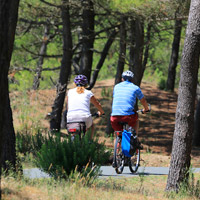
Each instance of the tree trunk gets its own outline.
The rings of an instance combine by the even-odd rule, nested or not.
[[[191,3],[187,29],[186,32],[186,36],[182,55],[181,66],[181,70],[179,86],[178,101],[176,113],[176,119],[174,135],[173,140],[172,155],[170,165],[169,173],[167,183],[166,190],[178,191],[182,182],[187,181],[188,177],[188,169],[189,171],[191,156],[190,158],[192,143],[192,137],[194,126],[194,110],[196,93],[197,79],[199,63],[200,45],[200,33],[199,29],[200,25],[200,1],[196,0],[192,0]]]
[[[121,76],[124,69],[125,60],[126,52],[126,20],[127,18],[125,17],[121,19],[120,30],[120,50],[118,60],[117,71],[115,79],[115,84],[117,84],[121,82]],[[109,136],[109,134],[114,132],[114,131],[111,125],[110,118],[110,116],[107,120],[107,123],[106,132]]]
[[[179,50],[181,34],[182,24],[182,20],[176,20],[175,22],[174,33],[174,37],[173,41],[172,48],[171,56],[168,70],[168,74],[167,85],[166,84],[167,90],[174,91],[175,80],[176,76],[176,69],[178,60]]]
[[[15,146],[16,141],[14,128],[13,123],[12,111],[10,106],[10,102],[8,90],[8,86],[5,85],[5,87],[7,91],[6,98],[6,102],[4,112],[4,117],[6,120],[5,119],[3,130],[6,137],[4,137],[3,151],[2,162],[2,168],[6,171],[12,166],[15,170],[16,160],[16,151]]]
[[[151,36],[151,31],[152,25],[153,24],[149,23],[147,29],[146,37],[146,41],[145,44],[146,42],[144,56],[142,67],[143,65],[142,70],[142,76],[143,78],[144,70],[145,70],[149,55],[149,51]]]
[[[118,30],[115,29],[112,33],[108,39],[107,43],[106,43],[102,52],[101,57],[96,67],[96,69],[93,74],[92,79],[90,81],[90,85],[88,89],[90,89],[91,90],[94,86],[98,76],[98,74],[101,68],[102,67],[106,57],[111,46],[114,40],[116,35],[117,35],[118,31]]]
[[[88,78],[88,82],[90,82],[91,70],[92,70],[93,54],[94,36],[94,14],[93,1],[89,0],[83,0],[82,3],[83,7],[83,11],[82,15],[83,19],[82,30],[82,50],[80,68],[80,74],[84,74]]]
[[[118,60],[117,71],[115,79],[115,84],[119,83],[120,81],[121,83],[121,76],[123,72],[124,68],[126,53],[126,34],[127,36],[126,29],[126,17],[124,17],[121,22],[120,29],[120,49]]]
[[[15,32],[18,14],[18,12],[19,0],[1,0],[0,5],[0,170],[1,168],[2,160],[4,153],[4,145],[10,135],[12,136],[13,132],[7,132],[7,136],[5,132],[4,133],[6,120],[10,120],[12,118],[5,118],[5,113],[10,110],[9,115],[12,114],[10,107],[8,91],[8,73],[13,47]],[[1,186],[0,188],[0,200],[1,198]],[[15,149],[15,146],[10,147]]]
[[[64,101],[65,98],[68,81],[71,72],[72,52],[72,45],[71,26],[69,10],[68,0],[63,0],[62,12],[63,30],[63,55],[61,63],[61,67],[60,71],[59,80],[57,86],[57,95],[53,104],[52,109],[50,124],[50,129],[56,131],[60,131],[61,119]]]
[[[5,99],[6,97],[6,103],[4,109],[4,117],[5,121],[4,123],[3,130],[5,135],[3,147],[2,164],[2,168],[3,166],[4,170],[8,170],[11,166],[15,169],[16,159],[15,140],[16,141],[15,137],[15,133],[13,123],[12,111],[10,105],[9,93],[8,84],[8,79],[4,82],[4,86],[6,91]],[[19,1],[12,1],[10,6],[9,21],[9,26],[8,37],[7,42],[8,40],[8,45],[9,51],[8,49],[9,58],[9,62],[10,62],[12,54],[14,41],[16,27],[18,15],[18,11]],[[8,68],[9,70],[9,65]]]
[[[197,103],[195,115],[195,119],[194,130],[194,134],[193,145],[198,146],[200,146],[200,122],[199,124],[200,120],[200,86],[198,86],[197,93]]]
[[[44,34],[42,43],[39,54],[39,60],[38,60],[36,72],[33,83],[33,89],[36,90],[39,88],[41,75],[42,73],[42,68],[44,60],[44,56],[46,55],[48,42],[50,41],[48,40],[49,34],[49,29],[48,25],[45,25],[44,30]]]
[[[133,71],[134,75],[134,84],[140,86],[141,81],[143,73],[142,59],[143,55],[144,41],[144,26],[142,21],[139,18],[131,20],[131,34],[130,32],[131,38],[130,57],[130,70]]]

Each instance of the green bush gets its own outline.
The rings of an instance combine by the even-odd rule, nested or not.
[[[76,168],[80,171],[89,164],[93,163],[97,166],[104,163],[109,157],[111,153],[106,152],[104,144],[98,144],[97,140],[91,141],[88,133],[81,141],[77,136],[72,142],[71,137],[65,138],[61,138],[60,133],[55,136],[49,136],[47,143],[43,144],[41,149],[38,153],[38,155],[36,159],[36,163],[39,168],[48,173],[52,176],[56,178],[65,178],[69,176]],[[90,171],[91,167],[88,167],[89,172]]]
[[[166,90],[166,82],[165,78],[161,78],[159,81],[158,85],[159,89],[164,90]]]
[[[25,154],[31,153],[35,156],[37,153],[41,148],[43,144],[47,142],[48,138],[48,136],[46,135],[44,135],[38,130],[37,134],[33,135],[30,135],[32,134],[26,132],[22,133],[17,132],[16,137],[16,148],[17,152]]]

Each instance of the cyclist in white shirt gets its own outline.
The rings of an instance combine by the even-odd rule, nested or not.
[[[81,121],[86,123],[86,127],[87,129],[91,127],[91,138],[93,138],[94,132],[94,127],[90,110],[90,103],[92,103],[98,110],[98,115],[100,116],[105,113],[104,112],[100,103],[95,97],[93,93],[89,90],[86,89],[88,82],[87,77],[84,75],[79,75],[75,77],[74,82],[76,86],[75,88],[71,89],[68,91],[67,100],[67,122],[74,122]]]

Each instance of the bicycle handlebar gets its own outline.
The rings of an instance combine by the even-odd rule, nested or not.
[[[94,114],[93,112],[92,117],[96,117],[97,118],[101,116],[98,114],[98,112],[95,113]],[[104,114],[106,113],[102,114],[102,115],[106,115]]]
[[[146,113],[151,111],[151,106],[152,105],[148,104],[149,108],[150,109],[144,112]],[[137,113],[142,112],[140,113],[144,114],[143,109],[139,110],[138,109]]]

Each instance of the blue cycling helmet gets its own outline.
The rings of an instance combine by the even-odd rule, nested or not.
[[[86,86],[88,83],[87,77],[84,75],[77,75],[74,80],[74,83],[78,86]]]
[[[122,78],[125,80],[131,81],[132,80],[134,76],[133,72],[132,72],[129,70],[125,71],[122,73]]]

